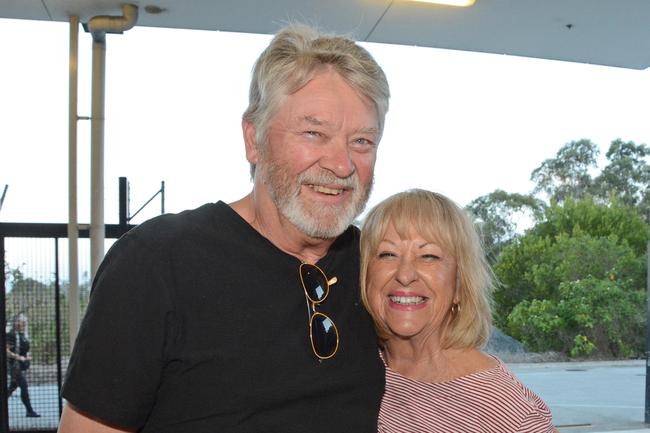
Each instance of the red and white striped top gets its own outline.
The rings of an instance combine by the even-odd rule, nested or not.
[[[408,378],[386,367],[386,390],[382,401],[377,429],[382,433],[471,433],[478,432],[501,433],[549,433],[555,431],[550,410],[538,396],[518,380],[502,361],[495,357],[499,364],[495,367],[445,382],[439,383],[426,383]]]

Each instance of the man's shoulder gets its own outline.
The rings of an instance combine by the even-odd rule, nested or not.
[[[218,222],[221,219],[225,218],[227,205],[221,201],[214,203],[208,203],[194,209],[187,210],[177,213],[170,213],[157,216],[140,224],[127,233],[127,235],[142,237],[154,236],[158,238],[161,236],[172,236],[181,235],[189,231],[194,231],[198,229],[204,228]]]
[[[204,204],[197,208],[176,213],[165,214],[157,216],[138,225],[122,236],[112,247],[113,252],[136,251],[148,251],[152,252],[165,250],[171,246],[178,245],[198,239],[207,238],[207,233],[215,232],[214,228],[218,226],[228,218],[228,205],[222,202]]]

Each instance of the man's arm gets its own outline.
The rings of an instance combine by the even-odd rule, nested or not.
[[[64,406],[57,433],[116,433],[135,432],[135,430],[123,429],[123,428],[107,424],[89,415],[84,414],[66,402],[66,405]]]

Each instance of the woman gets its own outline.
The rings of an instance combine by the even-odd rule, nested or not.
[[[370,211],[362,228],[361,241],[361,282],[363,302],[373,318],[380,337],[381,355],[387,367],[386,391],[382,403],[379,418],[379,432],[500,432],[556,432],[549,409],[540,398],[520,382],[501,360],[480,350],[488,338],[491,327],[490,293],[492,274],[486,262],[479,238],[470,218],[454,203],[442,195],[422,190],[409,190],[388,198]]]
[[[29,368],[31,359],[30,350],[30,344],[27,332],[27,317],[21,313],[16,316],[12,324],[12,328],[7,334],[6,342],[7,344],[6,351],[8,360],[10,376],[11,377],[8,392],[9,397],[19,386],[21,395],[21,400],[26,409],[26,417],[40,417],[40,415],[33,410],[31,403],[28,390],[28,384],[24,372]]]

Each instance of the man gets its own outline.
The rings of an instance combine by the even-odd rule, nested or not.
[[[251,165],[253,189],[249,195],[229,205],[221,202],[178,214],[158,217],[132,230],[114,245],[97,272],[89,305],[72,356],[63,391],[66,401],[59,432],[114,432],[118,431],[165,432],[374,432],[383,388],[383,367],[378,357],[373,326],[358,300],[358,230],[349,224],[363,210],[372,186],[374,163],[388,105],[389,89],[383,72],[366,50],[346,38],[321,35],[304,26],[291,26],[277,34],[255,64],[247,109],[242,124],[247,158]]]
[[[6,339],[7,346],[6,351],[8,362],[8,368],[10,375],[10,381],[8,389],[8,395],[11,396],[16,389],[20,388],[21,400],[26,410],[26,417],[41,417],[38,413],[33,410],[29,394],[28,384],[25,372],[29,369],[31,360],[30,347],[30,342],[27,335],[27,318],[22,312],[13,319],[12,328],[7,334]]]

